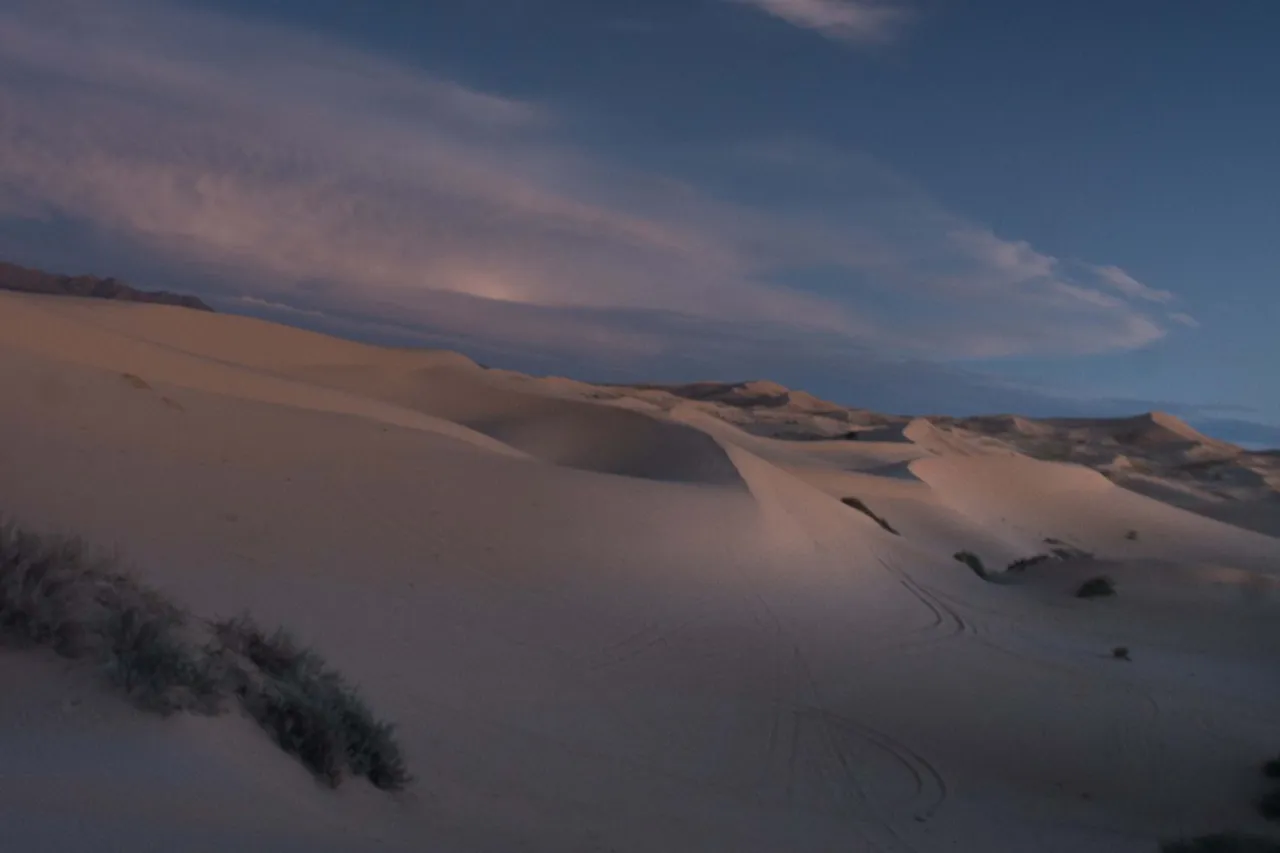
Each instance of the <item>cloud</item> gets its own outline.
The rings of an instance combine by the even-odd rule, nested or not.
[[[1128,297],[1163,304],[1173,301],[1174,295],[1170,292],[1151,288],[1138,281],[1122,269],[1116,266],[1101,266],[1094,269],[1101,281]]]
[[[194,271],[224,298],[245,297],[335,316],[342,313],[406,334],[414,323],[438,338],[541,354],[642,359],[701,349],[730,364],[761,342],[835,359],[880,355],[938,359],[1109,352],[1143,346],[1167,333],[1144,309],[1143,291],[1117,286],[1109,268],[1061,260],[947,211],[909,182],[862,154],[792,141],[746,144],[727,159],[721,145],[703,151],[709,168],[732,171],[727,182],[694,184],[615,163],[577,144],[564,117],[539,102],[488,92],[306,32],[145,0],[43,2],[14,0],[0,8],[0,214],[92,231],[117,253],[128,247],[152,270],[171,270],[165,286],[177,290]],[[76,254],[72,240],[57,241],[59,265]]]
[[[913,18],[913,14],[902,3],[891,0],[733,0],[753,7],[798,27],[815,31],[831,39],[851,43],[880,43],[892,40]]]
[[[127,3],[132,26],[114,28],[89,4],[63,19],[36,14],[0,16],[0,67],[28,83],[0,91],[0,127],[7,153],[0,170],[7,198],[33,199],[59,214],[80,215],[155,246],[184,251],[275,280],[323,276],[356,285],[366,297],[375,289],[423,288],[535,303],[676,307],[693,312],[724,310],[724,288],[730,286],[742,311],[772,311],[825,324],[830,320],[804,300],[751,283],[733,249],[684,229],[561,189],[543,175],[575,170],[562,151],[543,141],[547,114],[535,105],[477,91],[334,44],[157,4]]]
[[[1201,324],[1193,317],[1184,313],[1176,312],[1168,315],[1168,319],[1174,322],[1190,328],[1199,328]]]

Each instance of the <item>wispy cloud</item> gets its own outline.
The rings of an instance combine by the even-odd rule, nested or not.
[[[798,27],[815,31],[829,38],[850,43],[879,43],[893,40],[915,17],[907,6],[897,0],[732,0],[736,2],[753,6],[764,12]]]
[[[1162,304],[1172,302],[1175,296],[1170,292],[1149,287],[1138,281],[1121,268],[1114,266],[1102,266],[1093,268],[1100,279],[1111,287],[1128,297]]]
[[[0,168],[6,197],[34,201],[60,214],[85,217],[158,247],[173,248],[277,279],[328,278],[362,288],[446,290],[502,300],[571,305],[658,307],[692,311],[774,311],[829,323],[808,301],[752,283],[735,249],[691,230],[556,185],[587,179],[587,169],[546,136],[549,115],[538,106],[478,91],[310,36],[171,7],[125,1],[106,13],[88,3],[72,14],[46,15],[33,4],[0,16],[0,70],[27,82],[0,91],[0,136],[7,151]]]
[[[1143,346],[1167,333],[1145,308],[1168,301],[1117,269],[1061,260],[946,211],[926,194],[862,154],[795,143],[742,146],[740,187],[765,186],[769,204],[621,166],[577,145],[559,114],[537,102],[487,92],[308,33],[147,0],[41,2],[12,0],[0,14],[0,216],[53,217],[83,223],[172,267],[216,269],[228,293],[330,315],[345,311],[377,322],[420,323],[441,335],[537,348],[647,355],[709,344],[713,336],[694,330],[721,329],[718,347],[748,347],[743,334],[804,350],[820,336],[832,358],[859,348],[930,358],[1105,352]],[[852,28],[850,10],[875,4],[833,4],[824,18],[816,3],[808,20]],[[727,168],[719,148],[707,156]]]

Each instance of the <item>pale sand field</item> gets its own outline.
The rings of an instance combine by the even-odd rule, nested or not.
[[[484,370],[457,355],[369,347],[253,320],[162,307],[0,294],[0,510],[38,529],[69,532],[125,553],[143,579],[206,617],[251,610],[263,623],[288,625],[347,675],[398,729],[417,782],[394,796],[356,782],[328,791],[246,719],[143,716],[68,664],[33,652],[0,654],[0,849],[67,851],[769,851],[917,853],[1123,853],[1155,850],[1156,839],[1224,829],[1266,830],[1254,809],[1260,761],[1280,753],[1280,541],[1125,490],[1085,467],[1038,461],[916,421],[880,442],[784,441],[747,433],[692,404],[661,407],[634,393],[610,402],[589,385]],[[1007,584],[982,581],[950,555],[972,549],[992,568],[1047,550],[1047,538],[1095,553],[1097,559],[1046,562]],[[1114,577],[1117,597],[1085,602],[1072,594],[1084,578]],[[838,500],[857,496],[903,535],[895,536]],[[1110,658],[1116,645],[1131,648],[1131,663]]]

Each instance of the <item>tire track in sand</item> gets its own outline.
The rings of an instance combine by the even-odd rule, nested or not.
[[[889,853],[913,853],[914,849],[896,824],[902,820],[925,823],[943,806],[950,794],[950,787],[941,771],[921,753],[885,732],[828,708],[809,660],[763,596],[755,596],[771,622],[777,643],[789,645],[788,652],[776,656],[787,660],[774,673],[774,711],[767,748],[769,755],[776,755],[780,745],[785,749],[786,800],[796,805],[802,767],[810,767],[820,783],[835,786],[841,813],[858,820],[860,833],[873,850]],[[898,769],[911,791],[904,801],[868,785],[860,775],[862,761],[856,753],[877,753]],[[936,625],[957,624],[943,609]],[[827,770],[833,771],[834,780],[828,778]]]

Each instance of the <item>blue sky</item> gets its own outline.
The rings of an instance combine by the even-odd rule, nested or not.
[[[848,403],[898,411],[1116,414],[1160,406],[1229,433],[1238,421],[1280,427],[1280,202],[1280,70],[1269,35],[1280,31],[1280,4],[1269,2],[938,0],[370,0],[12,0],[0,13],[0,256],[53,269],[123,275],[139,284],[202,293],[221,307],[377,340],[455,347],[502,366],[612,380],[768,377]],[[1250,440],[1280,443],[1280,432],[1258,428]]]

